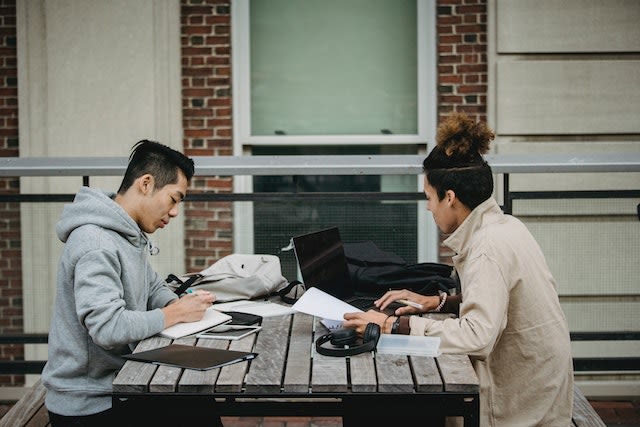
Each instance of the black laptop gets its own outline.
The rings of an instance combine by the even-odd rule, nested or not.
[[[348,267],[343,245],[338,228],[333,227],[293,237],[294,251],[302,277],[303,282],[306,288],[315,287],[364,311],[375,307],[373,303],[377,298],[372,296],[358,295],[353,284],[350,279]]]

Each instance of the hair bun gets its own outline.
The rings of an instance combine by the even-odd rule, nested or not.
[[[459,112],[455,112],[442,122],[438,127],[436,138],[437,146],[449,157],[467,157],[471,158],[488,153],[490,146],[490,142],[495,138],[495,134],[485,122],[476,122],[463,113]]]

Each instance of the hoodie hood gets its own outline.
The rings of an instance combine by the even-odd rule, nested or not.
[[[58,237],[62,242],[66,242],[70,235],[76,228],[90,224],[114,231],[126,238],[132,245],[137,246],[150,245],[150,241],[137,224],[121,206],[114,201],[115,193],[111,192],[106,192],[88,187],[82,187],[75,196],[73,203],[64,206],[60,219],[56,226],[56,232]]]

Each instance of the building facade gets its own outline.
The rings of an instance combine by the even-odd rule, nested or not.
[[[439,119],[453,111],[462,111],[487,122],[497,131],[494,154],[640,152],[640,27],[640,3],[633,0],[567,0],[559,7],[554,0],[361,0],[312,2],[233,0],[126,0],[105,2],[97,0],[0,0],[0,157],[126,156],[133,142],[143,138],[156,139],[194,156],[217,156],[359,154],[425,154],[431,145]],[[535,201],[520,204],[513,213],[523,217],[543,246],[558,282],[572,330],[632,330],[638,321],[638,266],[628,262],[640,252],[627,226],[621,228],[618,214],[628,208],[616,202],[598,204],[595,215],[584,215],[580,204]],[[60,247],[51,234],[60,207],[30,208],[9,203],[0,205],[0,329],[4,332],[46,332],[55,283],[51,283]],[[186,203],[180,220],[157,239],[162,250],[158,265],[170,271],[198,271],[231,252],[275,252],[299,228],[283,227],[277,210],[267,204],[246,206],[231,202]],[[419,181],[410,177],[257,177],[195,177],[191,192],[350,191],[420,191]],[[391,222],[408,224],[402,231],[395,226],[358,229],[352,217],[363,207],[300,207],[299,225],[318,217],[339,223],[348,238],[401,236],[414,240],[415,251],[401,254],[411,260],[448,260],[451,255],[438,245],[433,225],[425,233],[432,243],[423,247],[417,227],[423,217],[412,207],[394,207]],[[517,190],[637,189],[637,173],[603,177],[541,175],[513,177],[512,186]],[[2,193],[74,193],[80,184],[76,178],[1,178]],[[601,271],[623,270],[613,285],[603,293]],[[0,346],[1,358],[23,358],[22,346]],[[627,395],[638,388],[638,378],[624,374]],[[601,253],[623,252],[620,269]],[[114,187],[118,178],[97,178],[91,185]],[[3,384],[21,385],[23,376],[6,376]],[[562,257],[578,248],[581,255],[567,264]],[[27,350],[27,357],[47,357],[43,349]],[[370,221],[390,214],[378,206]],[[636,351],[633,342],[630,348],[612,348],[612,354]],[[593,235],[598,235],[598,250],[581,250],[593,246]],[[610,384],[621,377],[592,378]],[[616,321],[607,314],[616,311],[623,313]],[[594,346],[575,351],[591,355]]]

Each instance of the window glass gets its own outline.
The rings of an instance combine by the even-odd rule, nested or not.
[[[373,199],[361,194],[390,191],[407,192],[417,191],[415,176],[371,175],[344,176],[338,175],[300,175],[296,176],[253,176],[253,191],[259,193],[281,192],[286,193],[353,193],[353,198],[331,197],[320,199],[302,197],[276,201],[257,201],[253,203],[253,213],[255,253],[268,253],[280,256],[283,272],[287,278],[296,277],[297,264],[293,253],[279,251],[293,236],[337,226],[344,242],[357,242],[371,240],[382,249],[395,253],[409,262],[417,262],[417,203],[413,200],[402,201]],[[358,146],[354,147],[254,147],[253,155],[296,155],[383,154],[407,154],[407,147]],[[385,184],[392,181],[392,185]]]
[[[251,136],[280,135],[355,135],[418,134],[417,31],[417,0],[334,0],[311,1],[270,0],[250,2],[250,64]]]

